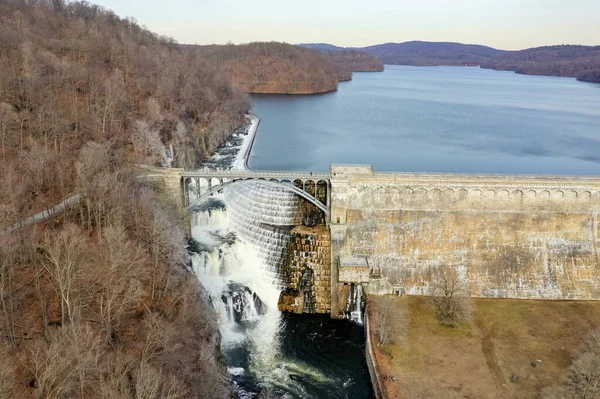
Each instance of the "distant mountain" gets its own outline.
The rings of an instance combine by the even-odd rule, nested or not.
[[[568,76],[575,77],[579,80],[600,83],[600,46],[560,45],[558,46],[547,46],[517,51],[506,52],[495,58],[490,62],[483,65],[485,67],[500,70],[508,70],[523,74],[557,76]]]
[[[447,42],[433,42],[412,41],[401,43],[389,43],[365,47],[358,49],[378,57],[386,64],[417,65],[425,66],[432,65],[451,65],[480,64],[486,62],[503,53],[504,51],[481,45],[475,45]]]
[[[303,43],[298,45],[298,46],[320,51],[324,53],[328,53],[332,60],[337,64],[342,66],[344,65],[354,72],[380,72],[384,70],[384,63],[377,57],[366,52],[350,48],[346,48],[324,43]]]
[[[485,68],[514,71],[518,73],[542,75],[575,77],[582,81],[600,83],[600,46],[589,46],[567,45],[538,47],[519,51],[506,51],[480,45],[475,45],[447,42],[433,42],[411,41],[402,43],[388,43],[359,48],[350,48],[346,49],[328,44],[303,44],[302,46],[314,48],[324,52],[333,52],[337,53],[344,50],[355,50],[365,52],[377,57],[385,64],[425,66],[452,65],[480,65]]]
[[[330,44],[324,43],[300,43],[302,44],[298,44],[298,46],[309,48],[324,52],[337,52],[346,51],[349,49],[347,48],[341,47]]]
[[[447,65],[481,64],[489,61],[500,54],[504,53],[504,51],[481,45],[473,45],[449,42],[435,42],[411,41],[400,43],[388,43],[358,48],[346,48],[324,43],[317,43],[313,44],[309,43],[300,44],[300,46],[316,49],[323,52],[338,52],[352,50],[364,52],[377,57],[385,64],[412,65],[424,66]]]

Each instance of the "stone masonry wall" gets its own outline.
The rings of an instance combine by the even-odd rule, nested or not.
[[[400,285],[408,294],[427,294],[432,272],[439,266],[455,267],[473,296],[531,298],[600,299],[600,264],[598,260],[598,212],[600,208],[600,178],[460,175],[399,174],[359,173],[345,172],[343,167],[332,168],[332,211],[331,216],[332,260],[342,253],[368,257],[371,268],[385,279],[388,287]],[[336,289],[332,287],[333,305],[335,311]]]
[[[280,308],[285,311],[329,314],[331,301],[330,292],[331,271],[330,240],[329,232],[323,228],[316,228],[298,227],[292,230],[288,248],[285,252],[282,267],[282,279],[291,293],[294,289],[296,295],[304,297],[296,303],[302,304],[303,309],[293,309],[289,306],[287,307],[280,303]]]

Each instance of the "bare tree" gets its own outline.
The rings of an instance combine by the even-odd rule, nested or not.
[[[73,397],[78,393],[80,397],[86,397],[89,388],[94,387],[99,379],[98,373],[101,369],[100,360],[103,350],[100,339],[89,325],[74,323],[51,332],[49,342],[38,341],[34,343],[30,349],[30,356],[32,364],[32,371],[34,375],[38,391],[38,396],[50,398]]]
[[[432,270],[430,291],[431,301],[438,320],[442,323],[452,327],[456,327],[462,323],[466,323],[470,321],[472,307],[468,292],[463,281],[461,281],[458,271],[454,267],[446,266],[442,266]]]
[[[101,397],[109,399],[126,399],[130,398],[141,399],[177,399],[190,397],[189,390],[185,388],[184,384],[175,377],[144,361],[138,364],[135,359],[120,354],[117,356],[113,356],[107,365],[106,370],[98,387],[100,392]]]
[[[570,368],[569,385],[570,390],[576,398],[587,399],[596,398],[600,398],[600,330],[594,330],[588,337],[582,348],[578,351],[577,355]]]
[[[13,389],[15,388],[15,371],[13,362],[13,358],[11,355],[9,346],[4,344],[1,337],[0,340],[0,358],[3,362],[0,368],[0,398],[7,398],[11,397],[14,393]]]
[[[399,344],[399,341],[406,331],[407,324],[406,321],[405,309],[396,302],[393,296],[387,295],[375,302],[375,321],[374,326],[378,345]]]
[[[144,257],[142,248],[129,240],[123,227],[118,225],[107,227],[103,232],[100,242],[96,260],[98,261],[95,268],[98,274],[96,284],[101,288],[97,294],[99,297],[98,314],[106,334],[106,339],[110,341],[115,333],[119,333],[119,328],[124,318],[135,304],[139,304],[144,293],[142,282],[145,278]]]
[[[144,162],[147,162],[153,164],[158,162],[163,166],[167,166],[167,152],[166,148],[162,142],[159,133],[157,129],[152,127],[145,121],[137,120],[135,126],[131,139],[131,140],[136,151],[142,158]]]
[[[4,102],[0,102],[0,133],[1,137],[2,151],[3,159],[6,159],[6,135],[9,129],[11,122],[16,121],[16,115],[12,106]]]
[[[68,223],[58,234],[46,234],[41,246],[42,252],[40,259],[44,268],[51,277],[55,288],[60,295],[61,305],[61,322],[63,326],[67,320],[71,322],[76,320],[83,304],[82,297],[86,293],[80,283],[85,264],[86,246],[85,233],[77,226]]]
[[[137,370],[135,374],[135,399],[181,399],[189,396],[188,390],[183,387],[181,382],[177,380],[174,376],[167,375],[156,368],[146,363],[142,362]]]
[[[16,336],[15,330],[13,297],[12,293],[14,272],[16,265],[16,251],[19,245],[12,235],[0,235],[0,300],[3,316],[1,326],[5,327],[0,329],[11,343],[14,347]]]

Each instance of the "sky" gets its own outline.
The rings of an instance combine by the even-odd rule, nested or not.
[[[120,17],[132,17],[156,33],[172,37],[180,43],[193,44],[205,44],[246,43],[256,41],[275,41],[291,43],[329,43],[346,47],[360,47],[383,43],[415,40],[434,41],[450,41],[471,44],[481,44],[505,50],[515,50],[545,45],[564,44],[600,45],[600,0],[342,0],[307,0],[301,1],[277,0],[90,0],[116,12]]]

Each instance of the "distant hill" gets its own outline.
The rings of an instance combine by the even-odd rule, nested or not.
[[[384,63],[378,58],[370,54],[364,52],[351,50],[346,50],[342,51],[328,52],[329,59],[341,67],[349,68],[353,72],[380,72],[384,70]]]
[[[331,44],[323,43],[300,43],[302,44],[298,44],[298,46],[309,48],[324,52],[337,52],[346,51],[349,49],[342,47],[336,46]]]
[[[503,53],[503,51],[489,47],[479,45],[475,45],[447,42],[432,42],[413,41],[401,43],[389,43],[371,46],[357,49],[379,57],[385,64],[419,65],[421,66],[444,65],[463,65],[466,63],[479,64],[486,62]]]
[[[324,52],[335,53],[347,50],[353,50],[367,53],[378,58],[385,64],[410,65],[426,66],[449,65],[480,64],[491,60],[504,52],[504,51],[481,45],[473,45],[449,42],[435,42],[412,41],[401,43],[388,43],[359,48],[345,48],[323,43],[312,44],[308,43],[302,44],[300,46],[316,49]]]
[[[589,46],[567,45],[538,47],[519,51],[506,51],[480,45],[475,45],[447,42],[433,42],[411,41],[402,43],[388,43],[365,47],[347,49],[365,52],[377,57],[386,64],[425,66],[452,65],[480,65],[485,68],[514,71],[518,73],[527,74],[575,77],[582,81],[600,83],[600,46]],[[320,44],[301,44],[304,46],[335,54],[344,49],[330,44],[318,43]]]
[[[524,74],[556,76],[566,76],[575,77],[582,81],[600,83],[600,46],[559,45],[561,46],[546,46],[518,51],[506,52],[483,65],[484,67],[499,70],[508,70]]]
[[[346,67],[355,72],[380,72],[384,70],[384,63],[378,57],[363,51],[359,51],[355,49],[341,47],[324,43],[303,43],[296,46],[316,50],[328,54],[334,62],[342,67]]]

